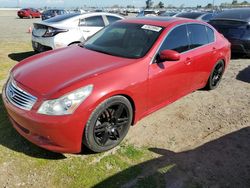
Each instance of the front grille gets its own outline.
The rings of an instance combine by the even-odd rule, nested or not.
[[[6,95],[8,100],[14,105],[22,109],[26,110],[30,110],[36,102],[37,98],[33,96],[25,91],[18,87],[13,79],[10,79],[7,84],[6,89]]]

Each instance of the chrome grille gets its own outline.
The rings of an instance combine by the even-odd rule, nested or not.
[[[37,98],[26,92],[17,86],[14,80],[12,79],[10,79],[7,84],[6,89],[6,95],[9,101],[14,105],[22,109],[26,110],[30,110],[36,102]]]

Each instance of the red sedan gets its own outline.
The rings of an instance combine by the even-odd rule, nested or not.
[[[21,18],[27,17],[28,18],[39,18],[41,17],[41,13],[36,9],[32,8],[24,8],[26,9],[22,9],[17,12],[17,15]]]
[[[49,150],[74,153],[80,152],[83,144],[95,152],[102,152],[117,146],[127,134],[129,127],[145,116],[200,88],[215,89],[219,84],[225,69],[230,61],[230,43],[212,27],[204,22],[179,18],[146,18],[129,19],[117,22],[103,29],[83,44],[69,47],[36,55],[24,60],[14,67],[4,88],[3,100],[11,121],[18,132],[33,143]]]

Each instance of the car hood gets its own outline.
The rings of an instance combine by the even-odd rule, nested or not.
[[[39,95],[47,96],[59,91],[77,82],[82,81],[95,76],[101,76],[100,74],[113,70],[120,67],[125,66],[135,61],[136,60],[130,59],[122,58],[101,53],[93,51],[77,46],[73,46],[65,48],[36,55],[24,60],[14,67],[12,71],[12,75],[15,80],[24,86],[28,88]]]

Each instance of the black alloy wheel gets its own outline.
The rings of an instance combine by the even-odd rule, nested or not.
[[[132,122],[133,112],[132,107],[128,99],[122,96],[116,96],[111,98],[110,98],[100,104],[92,114],[85,128],[85,132],[83,142],[87,147],[93,151],[98,152],[106,151],[116,146],[123,140],[127,133]]]
[[[221,80],[225,69],[225,65],[223,61],[222,60],[218,62],[217,62],[213,69],[212,73],[211,73],[206,86],[206,89],[211,90],[212,90],[218,87],[219,84]]]
[[[216,87],[220,81],[222,77],[224,69],[224,67],[223,63],[219,63],[215,66],[212,76],[212,83],[211,83],[213,87]]]

